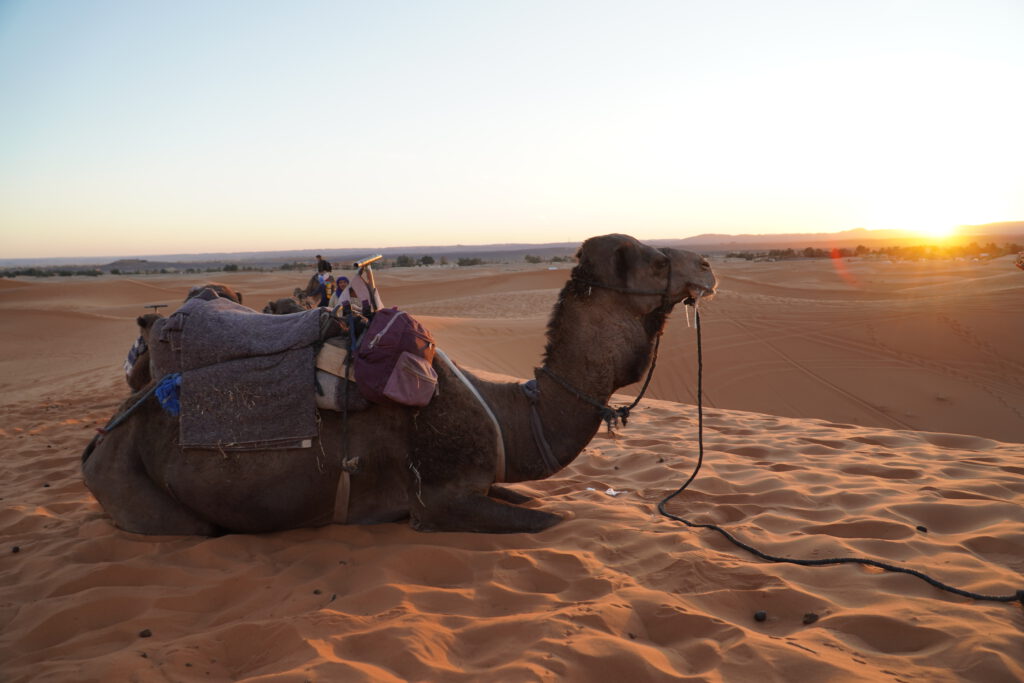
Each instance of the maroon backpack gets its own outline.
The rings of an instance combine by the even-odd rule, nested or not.
[[[436,390],[438,377],[432,367],[434,355],[434,341],[430,333],[421,324],[406,313],[395,308],[377,310],[360,341],[354,362],[354,378],[362,396],[373,403],[385,403],[392,401],[405,405],[421,407],[428,405]]]

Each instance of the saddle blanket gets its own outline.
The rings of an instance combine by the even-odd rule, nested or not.
[[[153,324],[150,347],[154,378],[173,372],[182,373],[181,396],[180,443],[181,447],[229,450],[309,447],[317,432],[314,353],[313,346],[320,338],[321,318],[329,313],[321,308],[282,316],[262,314],[223,298],[209,300],[191,299],[172,315]]]

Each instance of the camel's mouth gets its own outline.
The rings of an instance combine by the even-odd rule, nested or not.
[[[688,283],[686,289],[687,295],[683,302],[688,305],[695,305],[702,300],[706,301],[712,299],[715,293],[714,288],[710,288],[700,285],[692,283]]]

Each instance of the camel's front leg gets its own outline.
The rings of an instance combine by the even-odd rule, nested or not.
[[[428,486],[412,497],[411,526],[420,531],[458,531],[492,533],[531,533],[541,531],[561,521],[561,517],[552,513],[520,507],[496,500],[479,493],[455,492],[449,485],[431,490]]]
[[[557,523],[562,518],[552,513],[521,507],[513,503],[523,502],[524,496],[493,486],[496,466],[495,433],[474,399],[470,397],[466,406],[460,400],[457,381],[446,389],[414,419],[413,447],[408,459],[410,517],[413,528],[424,531],[465,531],[491,533],[517,533],[541,531]],[[466,419],[467,412],[475,419]]]
[[[533,498],[508,488],[494,484],[493,483],[490,487],[487,495],[496,499],[515,504],[519,504],[531,502]]]

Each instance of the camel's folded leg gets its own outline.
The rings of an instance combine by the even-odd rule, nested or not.
[[[459,531],[493,533],[529,533],[541,531],[561,521],[561,517],[552,513],[520,507],[496,500],[485,495],[473,493],[461,493],[454,496],[430,495],[425,487],[418,499],[413,500],[410,522],[413,528],[422,531]]]
[[[510,503],[519,504],[531,502],[533,498],[508,488],[496,485],[491,485],[487,496]]]
[[[170,535],[216,535],[221,532],[216,526],[196,516],[161,489],[150,479],[139,459],[131,449],[131,443],[120,443],[121,449],[115,448],[111,442],[100,445],[100,437],[96,437],[88,446],[83,457],[82,470],[85,483],[118,528],[134,533]],[[106,437],[113,441],[120,434],[111,434]]]

